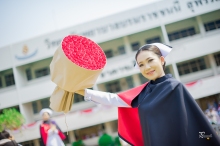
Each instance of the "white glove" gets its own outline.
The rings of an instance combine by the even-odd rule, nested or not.
[[[85,89],[85,93],[84,98],[85,101],[92,101],[96,103],[99,103],[105,105],[110,105],[120,107],[131,107],[121,99],[117,94],[105,92],[92,90],[88,89]]]

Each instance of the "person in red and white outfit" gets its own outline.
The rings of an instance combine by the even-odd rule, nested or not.
[[[43,122],[42,123],[40,126],[40,133],[42,142],[41,145],[46,146],[64,146],[64,144],[62,140],[64,140],[66,137],[62,132],[58,125],[57,126],[56,122],[51,120],[50,117],[52,114],[52,110],[45,108],[40,111],[40,114],[42,117]]]

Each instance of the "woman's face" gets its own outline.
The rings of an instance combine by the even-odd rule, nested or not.
[[[46,121],[50,119],[50,115],[46,112],[44,112],[42,116],[43,121]]]
[[[155,80],[160,77],[164,76],[165,74],[163,70],[163,65],[165,62],[165,60],[163,56],[159,57],[153,52],[152,51],[148,51],[144,50],[139,53],[137,57],[137,63],[141,72],[144,77],[150,80]]]

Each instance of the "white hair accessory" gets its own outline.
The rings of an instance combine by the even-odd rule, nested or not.
[[[148,45],[155,45],[160,51],[163,57],[165,57],[171,52],[172,48],[173,47],[160,43],[154,43],[150,44],[146,44],[143,46],[139,48],[141,48]],[[140,68],[139,67],[137,63],[137,61],[134,62],[136,62],[134,67],[136,68]]]
[[[53,113],[51,109],[47,108],[45,108],[40,111],[40,116],[42,116],[46,111],[49,115],[53,115],[51,114]]]

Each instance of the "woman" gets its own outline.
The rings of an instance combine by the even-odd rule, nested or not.
[[[41,145],[52,146],[64,146],[64,143],[62,142],[66,137],[62,132],[58,126],[55,122],[55,121],[50,120],[50,115],[52,115],[52,111],[49,109],[45,108],[40,111],[40,116],[41,114],[43,122],[40,126],[40,133],[42,142]]]
[[[137,52],[135,57],[136,61],[136,67],[138,67],[144,77],[150,80],[150,81],[140,86],[118,94],[102,92],[86,89],[84,91],[80,91],[77,93],[84,95],[86,101],[91,101],[102,104],[118,106],[118,112],[119,136],[130,144],[137,146],[215,146],[220,145],[220,140],[211,126],[205,117],[202,111],[188,91],[186,89],[182,83],[173,78],[171,74],[165,75],[164,69],[165,67],[165,58],[170,52],[172,47],[159,43],[155,43],[153,44],[147,44],[141,47]]]
[[[3,130],[5,131],[0,132],[0,146],[18,146],[18,144],[12,139],[12,135],[11,137],[10,135],[7,131]]]

